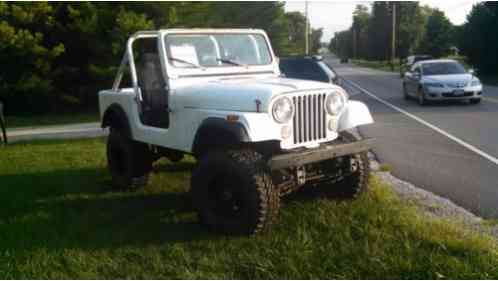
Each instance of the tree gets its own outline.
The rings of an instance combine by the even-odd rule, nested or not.
[[[321,48],[321,38],[323,34],[323,29],[321,28],[317,28],[319,29],[313,29],[311,30],[310,39],[310,54],[317,54],[319,49]]]
[[[448,54],[452,45],[452,24],[442,11],[436,9],[429,17],[425,29],[426,31],[420,45],[420,51],[431,55],[435,57],[440,57]]]
[[[400,58],[404,58],[413,53],[421,40],[424,32],[425,23],[422,10],[417,2],[405,1],[407,2],[395,2],[396,8],[396,55]]]
[[[56,59],[65,51],[64,44],[58,41],[50,40],[44,35],[51,32],[54,28],[54,10],[50,4],[42,2],[36,3],[10,3],[0,2],[0,63],[6,71],[2,71],[0,78],[0,96],[9,101],[9,107],[11,112],[27,106],[41,110],[50,106],[48,99],[54,88],[54,71]],[[16,100],[23,100],[23,104],[19,102],[10,102],[17,93]]]
[[[343,57],[351,57],[352,55],[352,34],[350,30],[345,30],[340,32],[336,32],[330,42],[329,46],[329,50],[333,53],[342,58]]]
[[[498,55],[496,50],[498,50],[498,37],[497,33],[498,25],[498,3],[494,2],[483,2],[475,5],[467,17],[467,21],[461,29],[460,35],[457,34],[458,44],[462,54],[468,57],[469,62],[477,67],[482,74],[498,74]]]
[[[289,38],[289,42],[292,47],[289,51],[295,54],[304,54],[305,50],[305,38],[306,18],[302,13],[298,12],[288,12],[286,14],[288,29]]]
[[[353,14],[353,23],[351,28],[353,44],[353,57],[366,58],[369,52],[368,45],[368,27],[370,19],[370,15],[366,6],[360,4],[357,5]]]
[[[370,54],[369,57],[376,60],[387,60],[390,56],[390,38],[391,22],[392,24],[389,3],[384,1],[377,1],[372,4],[372,12],[370,21],[368,27],[368,37],[370,38],[369,43]]]

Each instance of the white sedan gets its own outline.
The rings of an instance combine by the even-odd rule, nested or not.
[[[475,76],[473,70],[468,71],[458,62],[454,60],[444,59],[438,60],[433,60],[421,61],[414,64],[409,71],[405,73],[403,81],[403,92],[405,99],[416,98],[420,105],[424,105],[429,101],[452,100],[467,100],[474,105],[481,101],[482,91],[482,85],[479,79]]]

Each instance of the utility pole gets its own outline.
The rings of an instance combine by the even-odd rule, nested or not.
[[[305,1],[305,54],[308,55],[309,55],[309,28],[308,11],[308,1]]]
[[[391,70],[394,71],[394,64],[396,44],[395,45],[396,35],[396,2],[392,2],[392,36],[391,47],[391,60],[390,62],[391,66]]]
[[[356,58],[357,43],[356,40],[357,40],[356,35],[356,30],[353,26],[352,30],[353,40],[353,58]]]

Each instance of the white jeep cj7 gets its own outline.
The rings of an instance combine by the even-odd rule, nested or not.
[[[198,162],[191,179],[191,192],[194,206],[201,222],[213,230],[229,233],[254,233],[263,230],[275,220],[279,207],[280,197],[303,186],[309,186],[322,194],[332,196],[355,197],[366,189],[369,170],[367,151],[371,145],[371,139],[359,140],[345,130],[373,122],[369,110],[363,103],[349,100],[348,94],[340,87],[330,84],[282,77],[268,38],[264,31],[251,29],[169,29],[165,30],[137,32],[128,40],[125,53],[112,89],[100,91],[99,98],[102,126],[111,128],[107,146],[108,163],[114,187],[123,188],[135,188],[146,185],[153,161],[165,156],[173,162],[181,160],[185,153],[194,155]],[[128,80],[129,88],[120,85]],[[128,74],[130,79],[123,79]]]

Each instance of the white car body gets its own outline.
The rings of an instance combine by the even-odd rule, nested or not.
[[[406,73],[404,82],[406,86],[408,95],[413,96],[417,96],[417,88],[422,87],[425,94],[425,99],[430,100],[454,100],[471,99],[469,98],[477,99],[481,98],[483,88],[478,78],[471,73],[436,75],[427,75],[421,71],[420,77],[415,76],[415,78],[412,73]],[[413,65],[412,70],[418,68],[422,69],[423,64],[440,63],[459,63],[453,60],[443,59],[437,60],[427,60],[418,62]]]
[[[325,128],[325,136],[320,138],[309,138],[304,141],[295,142],[295,127],[303,125],[292,123],[297,121],[293,118],[288,122],[283,124],[276,122],[272,115],[272,106],[276,99],[283,96],[291,98],[308,97],[312,108],[318,108],[319,101],[310,96],[329,95],[337,92],[346,93],[341,87],[332,84],[301,80],[281,78],[277,59],[273,53],[265,31],[250,29],[169,29],[156,31],[138,32],[128,40],[127,49],[113,88],[99,92],[99,103],[102,120],[111,105],[119,105],[128,117],[131,135],[134,140],[191,154],[197,131],[207,118],[218,118],[240,123],[245,129],[251,142],[279,140],[281,149],[287,150],[299,147],[316,147],[321,143],[330,142],[338,137],[338,132],[374,122],[368,109],[362,102],[348,100],[342,111],[336,115],[328,114],[316,122],[315,127]],[[271,53],[272,60],[269,65],[209,67],[204,69],[190,68],[177,68],[169,61],[163,38],[171,34],[202,34],[205,33],[235,33],[260,34],[265,38]],[[169,102],[168,108],[163,109],[169,112],[169,128],[162,128],[145,125],[141,122],[139,104],[142,98],[140,88],[137,82],[137,75],[132,51],[134,42],[142,38],[158,38],[158,50]],[[133,88],[120,88],[121,77],[127,66],[129,66]],[[300,110],[300,114],[324,114],[320,107],[312,112]],[[313,128],[299,128],[300,133],[312,133]]]

